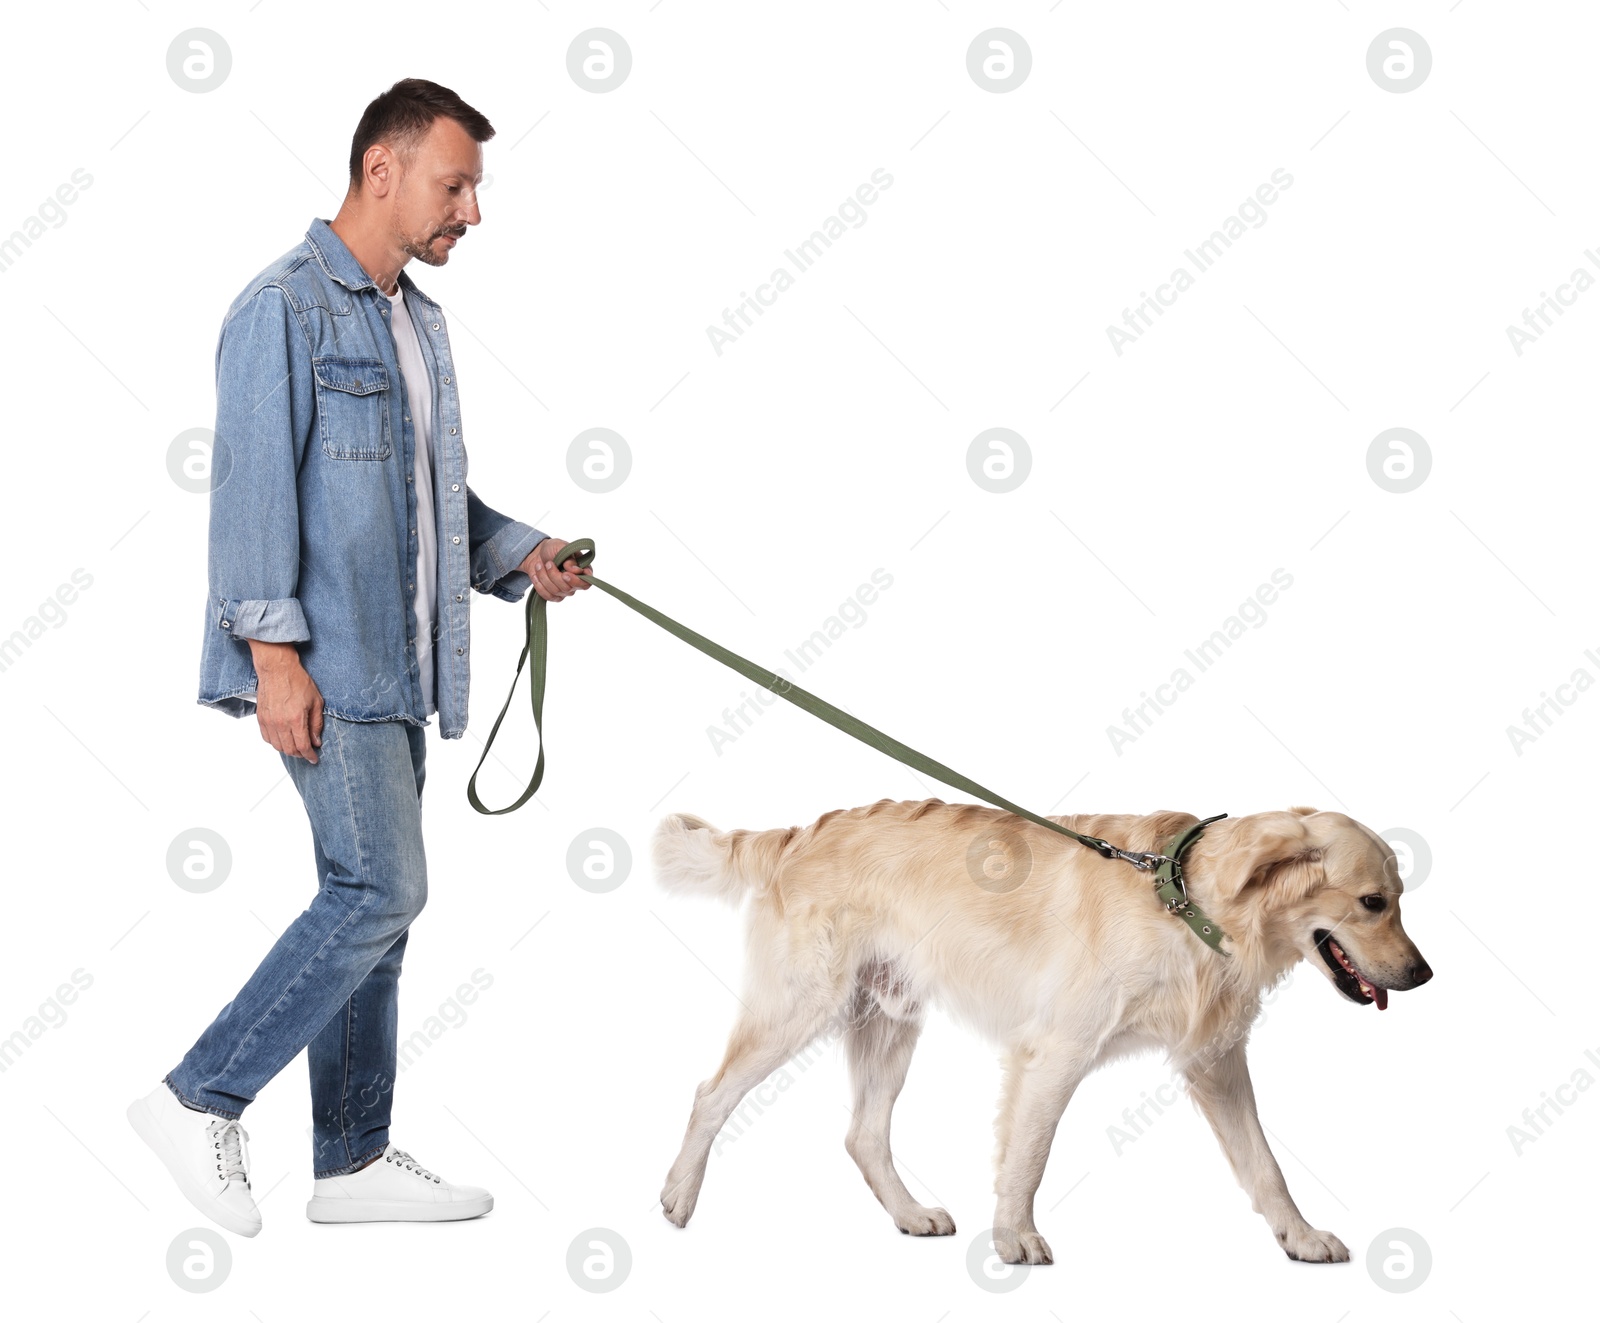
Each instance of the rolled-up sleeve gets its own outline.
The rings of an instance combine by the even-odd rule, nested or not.
[[[512,602],[519,602],[531,585],[528,575],[516,568],[548,534],[499,512],[482,501],[468,484],[467,493],[468,528],[471,568],[471,584],[475,590]]]
[[[217,409],[209,511],[208,570],[214,627],[236,638],[278,642],[307,642],[312,635],[297,594],[300,565],[300,523],[297,478],[314,418],[309,343],[284,290],[269,284],[254,293],[225,323],[218,345],[216,365]]]

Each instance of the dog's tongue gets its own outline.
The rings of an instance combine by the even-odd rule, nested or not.
[[[1382,987],[1374,986],[1373,991],[1374,1000],[1377,1007],[1380,1011],[1385,1010],[1387,1006],[1387,989]]]

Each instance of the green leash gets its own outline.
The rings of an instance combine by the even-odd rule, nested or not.
[[[1009,801],[950,768],[874,728],[780,676],[720,646],[605,581],[584,572],[581,577],[678,638],[836,728],[920,772],[1093,849],[1104,858],[1119,859],[1154,875],[1156,895],[1168,911],[1183,920],[1208,946],[1222,954],[1223,931],[1189,901],[1182,877],[1181,855],[1208,824],[1228,815],[1209,817],[1173,839],[1162,854],[1125,851],[1101,839],[1078,833]],[[512,685],[467,786],[468,801],[479,814],[498,815],[517,810],[535,794],[542,781],[545,764],[542,730],[542,708],[545,690],[548,631],[545,599],[530,587],[525,608],[526,636]],[[541,745],[532,779],[516,801],[498,810],[485,807],[474,785],[513,699],[524,666],[531,656],[530,689],[532,712]],[[582,537],[567,544],[559,554],[560,565],[571,559],[586,569],[595,557],[595,541]]]

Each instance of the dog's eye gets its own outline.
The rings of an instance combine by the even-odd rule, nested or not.
[[[1374,893],[1361,898],[1361,903],[1367,910],[1376,912],[1386,909],[1387,901],[1385,895]]]

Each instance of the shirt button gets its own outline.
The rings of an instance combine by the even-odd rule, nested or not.
[[[432,323],[431,329],[436,331],[440,329],[439,323],[435,322],[436,323]]]
[[[406,477],[406,481],[410,484],[413,480],[413,475],[409,474]]]
[[[453,491],[459,491],[459,484],[452,484],[451,489]]]
[[[221,628],[225,629],[229,629],[231,626],[229,621],[225,620],[221,622]]]
[[[459,536],[452,536],[452,544],[459,544],[461,540]]]
[[[457,432],[457,428],[453,426],[449,428],[450,435],[455,435]]]
[[[462,601],[463,595],[458,592],[455,596],[455,600]]]
[[[443,376],[442,380],[444,384],[450,384],[451,378],[448,376]]]
[[[464,650],[460,647],[456,648],[457,655],[462,655]]]

